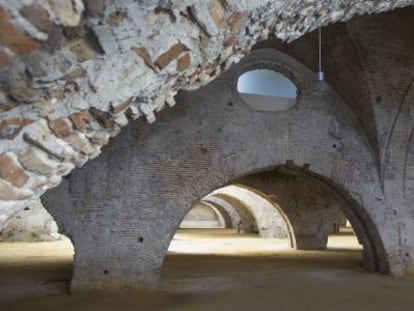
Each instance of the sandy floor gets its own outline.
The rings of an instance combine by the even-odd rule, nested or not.
[[[361,266],[361,251],[352,235],[337,235],[330,238],[328,252],[299,252],[288,249],[286,241],[261,239],[254,235],[238,235],[230,231],[212,232],[200,232],[182,231],[174,238],[164,264],[160,289],[155,292],[105,292],[69,295],[68,289],[71,272],[73,250],[70,243],[66,240],[49,243],[0,243],[0,310],[192,310],[247,310],[251,311],[274,310],[377,310],[414,310],[414,280],[394,278],[364,271]]]

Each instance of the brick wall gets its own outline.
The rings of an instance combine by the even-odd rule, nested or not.
[[[148,1],[143,4],[134,0],[113,1],[95,0],[42,0],[20,1],[1,1],[0,6],[0,149],[2,160],[0,167],[0,208],[2,214],[8,215],[11,210],[29,205],[46,190],[59,184],[63,177],[76,167],[80,167],[100,153],[100,149],[131,120],[142,116],[154,123],[157,113],[166,106],[174,106],[176,92],[183,89],[194,89],[206,84],[250,52],[251,46],[273,34],[285,41],[291,41],[320,26],[349,19],[356,14],[381,12],[412,4],[413,0],[374,1],[306,1],[302,0],[216,1],[165,1],[160,7],[156,1]]]
[[[74,172],[59,187],[43,196],[43,202],[72,239],[76,250],[72,290],[79,290],[85,288],[127,286],[149,286],[156,283],[168,245],[180,222],[194,203],[212,191],[236,178],[255,172],[268,170],[278,166],[291,165],[325,178],[349,197],[373,226],[370,232],[378,232],[372,238],[373,253],[379,256],[374,264],[376,269],[397,274],[412,267],[409,262],[402,262],[399,257],[398,231],[390,209],[386,202],[380,185],[378,171],[365,137],[352,113],[339,96],[326,83],[318,84],[314,78],[314,73],[288,56],[271,49],[265,49],[253,53],[208,86],[193,92],[182,92],[176,98],[179,105],[173,109],[161,111],[157,123],[150,125],[141,120],[132,123],[104,149],[102,155]],[[236,88],[237,77],[246,70],[257,67],[274,69],[290,77],[300,90],[298,102],[291,110],[271,113],[257,112],[248,107],[237,95]]]

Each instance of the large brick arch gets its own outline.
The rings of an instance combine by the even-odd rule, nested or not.
[[[229,212],[221,206],[204,201],[201,201],[197,203],[200,204],[207,206],[214,210],[217,215],[219,215],[218,217],[222,219],[222,223],[224,228],[234,228],[234,220]]]
[[[253,233],[255,228],[257,228],[257,226],[254,215],[246,207],[243,203],[239,201],[225,196],[208,195],[202,199],[204,202],[208,202],[211,204],[215,204],[216,206],[220,206],[224,209],[232,212],[233,218],[233,227],[238,229],[238,224],[240,221],[244,224],[245,232],[248,233]]]
[[[363,247],[363,261],[366,268],[376,271],[389,272],[389,263],[376,226],[361,204],[330,179],[303,168],[290,163],[268,171],[255,173],[239,178],[235,182],[256,188],[271,196],[274,200],[287,215],[291,221],[298,249],[325,249],[327,245],[327,240],[340,211],[342,211],[353,227],[359,242]]]
[[[279,0],[241,1],[235,0],[183,1],[147,1],[143,3],[132,0],[121,1],[65,0],[34,0],[30,4],[26,1],[1,1],[0,14],[3,25],[0,38],[1,103],[0,134],[5,143],[0,146],[2,166],[11,167],[19,174],[13,175],[3,169],[0,179],[0,208],[7,211],[16,207],[23,208],[47,190],[61,183],[61,177],[99,155],[102,147],[131,120],[143,116],[150,122],[155,121],[155,114],[165,107],[174,105],[176,92],[183,89],[195,89],[211,81],[232,64],[249,53],[251,46],[273,33],[284,41],[291,41],[318,27],[339,21],[345,21],[358,14],[383,12],[413,4],[413,0],[371,1],[329,1]]]
[[[238,202],[249,212],[253,215],[256,225],[256,229],[262,238],[286,238],[290,236],[288,232],[289,228],[284,217],[280,213],[276,206],[272,202],[249,187],[245,187],[238,185],[231,184],[215,190],[209,195],[203,199],[208,199],[211,195],[228,201],[229,202]],[[246,224],[244,224],[245,230],[246,228]]]
[[[343,182],[341,174],[349,168],[350,163],[332,163],[328,158],[321,156],[319,160],[328,164],[329,170],[314,159],[308,159],[301,157],[296,160],[286,162],[284,158],[270,166],[255,167],[252,171],[247,168],[254,165],[249,158],[239,156],[236,161],[245,162],[245,167],[234,167],[232,163],[227,163],[213,171],[211,176],[208,172],[203,173],[204,178],[210,176],[210,184],[206,185],[200,184],[198,178],[189,182],[185,189],[186,200],[195,199],[198,195],[192,191],[196,189],[210,189],[212,185],[226,184],[231,181],[227,176],[238,177],[253,175],[253,173],[271,171],[278,167],[282,167],[286,170],[291,170],[293,174],[303,175],[333,189],[346,215],[350,220],[364,249],[363,254],[364,266],[368,269],[385,273],[400,274],[405,269],[413,269],[400,264],[402,260],[396,259],[400,257],[395,252],[396,240],[392,241],[388,250],[385,243],[389,241],[390,228],[394,225],[392,219],[388,224],[384,216],[379,213],[380,208],[385,215],[392,213],[381,197],[381,192],[378,180],[374,182],[369,178],[364,181],[371,184],[359,183],[355,178],[352,185],[347,182]],[[294,152],[307,153],[311,150],[299,148]],[[368,195],[364,195],[363,191],[372,190],[376,188],[376,192],[372,192]],[[341,173],[337,174],[331,171],[332,165]],[[177,227],[176,223],[171,231],[173,236]],[[398,239],[397,232],[393,232],[394,239]],[[182,191],[178,202],[182,202],[182,196]],[[382,226],[388,226],[386,232]],[[313,168],[309,170],[309,164]],[[380,216],[378,220],[374,218]]]
[[[404,269],[413,269],[402,261],[388,259],[398,257],[398,233],[382,193],[376,168],[363,134],[349,109],[328,85],[315,82],[313,73],[289,57],[274,50],[261,50],[254,53],[210,85],[195,92],[178,94],[178,107],[161,113],[158,122],[151,126],[141,121],[132,123],[106,147],[102,155],[74,172],[57,188],[48,192],[43,198],[43,202],[72,239],[76,250],[72,290],[99,287],[134,286],[148,286],[156,281],[170,241],[181,220],[194,203],[218,187],[238,177],[288,164],[299,166],[328,180],[357,202],[357,206],[365,213],[378,232],[377,239],[373,243],[383,250],[378,267],[380,271],[398,274]],[[278,69],[292,79],[300,89],[299,103],[290,110],[274,113],[253,111],[240,100],[234,88],[238,75],[256,64]]]

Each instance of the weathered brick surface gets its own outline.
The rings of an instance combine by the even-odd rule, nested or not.
[[[221,198],[214,196],[209,196],[209,198],[204,198],[199,202],[210,205],[216,208],[222,215],[226,215],[230,218],[231,224],[226,227],[231,228],[237,228],[240,221],[245,225],[245,232],[249,232],[249,220],[243,219],[245,216],[244,211],[245,213],[246,209],[238,210],[238,206],[230,204],[229,202]],[[250,214],[246,216],[251,216],[251,214]]]
[[[33,148],[19,155],[19,160],[22,164],[24,168],[30,171],[38,172],[39,174],[46,175],[52,175],[53,171],[53,167],[44,160],[44,156],[43,159],[40,153],[43,152]]]
[[[127,122],[123,112],[113,112],[113,107],[119,103],[129,102],[128,116],[133,119],[143,116],[149,122],[156,121],[156,113],[165,107],[175,105],[171,98],[181,89],[195,89],[210,82],[229,66],[248,54],[255,43],[267,38],[271,32],[284,41],[290,41],[319,26],[350,19],[354,14],[367,12],[376,13],[412,4],[413,0],[367,2],[359,1],[289,1],[287,6],[284,0],[277,1],[263,0],[251,2],[209,0],[200,2],[191,0],[186,2],[174,1],[161,2],[157,5],[148,3],[142,4],[132,0],[112,2],[71,0],[6,1],[1,4],[0,22],[1,26],[0,39],[5,57],[1,66],[9,72],[2,76],[0,97],[1,109],[10,113],[1,115],[0,119],[13,119],[22,116],[36,124],[23,127],[29,133],[29,127],[39,128],[44,121],[70,117],[87,137],[98,149],[108,142],[108,137],[116,135]],[[97,122],[75,115],[92,107],[107,114],[106,119],[112,119],[116,127],[107,126],[109,121],[105,121],[103,128],[96,128]],[[26,132],[23,139],[19,134],[7,143],[7,147],[0,145],[0,152],[32,148],[34,142]],[[86,160],[84,153],[80,152],[62,160],[81,164]],[[48,150],[41,141],[35,142],[41,150]],[[95,152],[87,157],[96,156]]]
[[[78,133],[73,133],[75,134],[69,135],[64,137],[64,140],[68,142],[71,145],[77,150],[85,154],[92,154],[97,152],[97,151],[91,144],[87,138]]]
[[[208,3],[208,11],[212,18],[215,24],[218,28],[224,28],[225,26],[225,21],[224,16],[225,14],[223,6],[221,2],[217,0],[210,0]]]
[[[5,154],[1,154],[0,157],[0,177],[8,181],[14,185],[14,186],[21,187],[26,183],[29,177],[28,176],[18,165],[11,157]]]
[[[12,61],[12,56],[8,53],[7,53],[3,47],[0,47],[0,69],[2,69],[11,65]]]
[[[4,46],[8,48],[12,51],[19,54],[27,52],[39,48],[39,43],[35,40],[29,36],[24,33],[21,29],[17,28],[17,26],[13,25],[5,11],[0,9],[0,43]]]
[[[230,46],[235,44],[235,42],[236,42],[234,37],[232,36],[230,37],[225,41],[224,40],[223,47],[226,48]]]
[[[252,189],[243,185],[233,184],[217,189],[207,196],[202,199],[207,202],[211,196],[219,198],[226,201],[234,206],[238,205],[252,215],[254,221],[251,225],[256,226],[253,228],[249,228],[249,223],[243,222],[243,230],[246,232],[258,232],[262,238],[279,238],[281,239],[293,236],[293,232],[290,232],[290,226],[287,219],[281,214],[281,210],[266,197]],[[293,246],[297,244],[293,240],[289,242]]]
[[[127,108],[128,108],[128,107],[130,103],[130,101],[126,101],[118,104],[112,104],[112,113],[117,114],[123,111]]]
[[[98,16],[102,14],[104,7],[104,0],[84,0],[87,12],[90,16]]]
[[[182,71],[186,69],[190,64],[191,60],[191,54],[189,53],[187,53],[181,57],[177,60],[177,71],[181,72]]]
[[[133,48],[134,52],[143,59],[143,60],[147,66],[154,70],[156,70],[156,68],[153,62],[152,63],[151,57],[148,52],[144,47],[140,47],[136,48]]]
[[[253,174],[236,180],[236,183],[252,187],[274,198],[274,201],[284,213],[289,221],[292,229],[292,234],[296,248],[304,250],[326,249],[328,240],[328,235],[332,232],[335,223],[339,225],[338,218],[341,210],[350,217],[352,226],[365,246],[371,243],[367,237],[368,234],[362,230],[370,220],[365,218],[363,223],[356,217],[352,217],[352,210],[354,206],[348,202],[328,184],[314,180],[311,177],[301,173],[302,168],[290,170],[286,169],[274,170],[266,172]],[[375,269],[375,262],[365,264]],[[376,253],[369,259],[375,260]],[[376,236],[375,228],[371,235]],[[375,227],[371,225],[369,228]]]
[[[177,43],[170,48],[165,52],[159,56],[155,62],[156,65],[161,69],[162,69],[167,66],[170,62],[177,58],[181,53],[183,51],[184,47],[181,43]]]
[[[33,193],[16,188],[15,188],[9,183],[5,180],[0,179],[0,199],[3,200],[22,200],[30,198],[33,194]]]
[[[359,216],[370,219],[369,241],[364,254],[368,266],[386,272],[395,267],[395,262],[387,261],[394,253],[393,245],[398,242],[398,233],[391,218],[384,218],[390,211],[384,200],[371,152],[364,140],[351,112],[338,96],[326,84],[322,90],[316,85],[313,73],[288,57],[273,50],[257,51],[210,85],[195,92],[179,94],[177,107],[161,113],[158,121],[151,126],[142,121],[131,123],[104,151],[102,155],[71,174],[70,179],[43,197],[43,202],[59,222],[75,240],[76,252],[72,290],[79,290],[84,288],[128,286],[149,286],[156,282],[170,239],[192,204],[216,188],[240,176],[278,166],[285,166],[287,161],[325,178],[357,202]],[[268,113],[252,110],[237,97],[235,87],[238,76],[248,68],[262,64],[282,72],[293,79],[300,88],[301,99],[294,108],[288,111]],[[121,258],[113,255],[123,253]]]
[[[12,139],[16,137],[24,126],[29,124],[33,122],[32,120],[24,119],[9,119],[0,122],[0,139]]]
[[[320,26],[347,20],[356,14],[381,12],[413,4],[413,0],[373,1],[260,0],[256,1],[226,0],[221,11],[218,1],[162,1],[160,7],[131,0],[99,2],[92,18],[90,3],[88,15],[83,15],[84,3],[80,0],[35,1],[52,15],[55,26],[48,34],[40,30],[19,12],[28,1],[3,1],[1,5],[0,24],[0,41],[8,56],[13,56],[13,66],[9,66],[11,59],[5,58],[0,87],[1,120],[24,118],[35,121],[23,127],[18,135],[0,146],[0,152],[19,153],[33,147],[47,152],[50,158],[61,162],[66,169],[57,170],[53,181],[40,188],[36,182],[28,182],[20,190],[19,197],[38,196],[47,188],[57,184],[62,174],[96,156],[75,150],[70,143],[56,137],[47,126],[47,120],[70,118],[74,125],[98,150],[119,132],[119,128],[127,123],[123,112],[113,113],[113,106],[128,101],[128,117],[133,120],[143,115],[148,122],[154,122],[165,105],[173,106],[175,102],[172,98],[180,90],[191,90],[207,84],[250,52],[252,46],[273,34],[281,40],[290,42]],[[387,248],[393,273],[399,273],[405,269],[412,269],[414,226],[410,223],[413,214],[411,202],[414,192],[412,137],[411,133],[412,63],[412,8],[386,15],[396,17],[390,19],[380,16],[361,17],[348,25],[339,25],[343,32],[334,27],[329,40],[324,40],[324,64],[331,64],[331,71],[327,67],[326,77],[352,108],[356,117],[355,122],[360,122],[370,143],[370,155],[374,155],[373,167],[377,169],[387,206],[392,206],[393,212],[385,213],[382,217],[392,219],[384,225],[383,231],[395,232],[395,226],[399,231],[399,239],[389,238]],[[295,54],[312,61],[302,61],[315,71],[317,40],[314,32],[304,46],[296,45]],[[147,64],[144,57],[137,57],[134,47],[143,47],[158,65],[155,69]],[[179,60],[186,52],[191,53],[191,63],[178,74],[177,67]],[[109,16],[116,16],[116,12],[125,12],[127,16],[109,25]],[[86,113],[92,107],[102,112],[103,119]],[[321,122],[318,112],[309,110],[307,117]],[[69,80],[64,80],[76,69],[82,70],[83,74]],[[26,171],[32,180],[42,178],[34,173]],[[9,182],[2,180],[12,191],[18,191]],[[10,202],[1,201],[0,206],[8,208]],[[221,13],[227,25],[222,27]],[[232,35],[235,41],[231,44],[227,41]],[[146,154],[151,159],[158,153]],[[289,138],[277,136],[278,141]],[[380,26],[376,20],[385,20]],[[8,197],[18,196],[15,192]],[[295,150],[300,153],[308,150]]]
[[[57,119],[55,120],[50,120],[49,122],[49,126],[52,131],[56,136],[61,137],[65,137],[70,135],[73,133],[73,129],[71,123],[66,119]]]
[[[108,112],[102,111],[98,109],[94,108],[91,108],[89,111],[92,116],[100,125],[102,127],[109,130],[114,128],[114,122],[111,117],[111,116]]]
[[[41,31],[47,33],[51,31],[53,27],[53,23],[49,14],[43,7],[38,4],[34,2],[30,4],[22,7],[20,11],[21,14],[28,20],[37,28]]]
[[[88,123],[92,120],[92,115],[88,112],[90,111],[82,111],[84,112],[75,113],[73,114],[69,117],[73,124],[75,128],[82,132],[85,132],[87,128]]]
[[[230,16],[229,20],[229,24],[230,28],[233,33],[237,32],[240,28],[243,22],[243,20],[245,17],[244,13],[240,12],[235,12]]]

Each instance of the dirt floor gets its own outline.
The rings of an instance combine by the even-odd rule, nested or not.
[[[72,267],[73,248],[68,240],[44,243],[0,243],[0,310],[60,310],[192,310],[247,310],[251,311],[274,310],[348,310],[414,310],[414,280],[390,277],[366,271],[361,266],[361,249],[352,234],[341,234],[330,237],[327,251],[321,252],[311,251],[301,252],[288,249],[286,240],[264,240],[255,235],[238,234],[228,230],[213,231],[209,230],[185,230],[176,234],[164,263],[162,279],[159,290],[151,292],[140,291],[128,292],[98,292],[69,295],[68,290]]]

